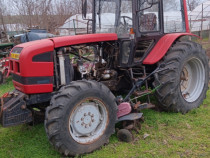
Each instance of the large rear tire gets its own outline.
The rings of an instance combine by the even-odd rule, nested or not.
[[[108,143],[110,137],[115,131],[115,124],[117,117],[117,107],[114,95],[111,92],[106,86],[100,83],[93,81],[85,81],[77,81],[73,82],[69,85],[62,88],[59,93],[52,98],[50,106],[46,110],[45,124],[45,128],[48,138],[50,142],[58,151],[66,156],[74,156],[89,153],[99,148],[103,145]]]
[[[166,65],[167,70],[159,73],[155,76],[154,86],[158,86],[161,85],[159,89],[156,92],[156,96],[158,100],[159,104],[158,106],[166,111],[180,112],[185,113],[195,108],[199,107],[202,103],[206,96],[206,93],[208,89],[209,73],[208,59],[205,53],[205,51],[198,43],[190,42],[178,42],[174,45],[171,48],[163,59],[160,63]]]

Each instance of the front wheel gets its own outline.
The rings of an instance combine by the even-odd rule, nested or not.
[[[55,147],[59,152],[67,156],[74,156],[92,152],[108,142],[110,136],[114,133],[115,129],[116,115],[117,111],[117,107],[114,96],[107,87],[100,83],[93,81],[76,81],[67,86],[63,87],[60,91],[60,93],[54,96],[51,101],[51,106],[48,107],[46,111],[45,126],[46,132],[48,136],[49,140]]]
[[[156,92],[156,96],[159,102],[159,107],[167,111],[181,112],[185,113],[191,110],[200,106],[205,98],[208,89],[209,73],[208,60],[205,52],[199,44],[192,42],[177,42],[168,52],[164,58],[160,63],[166,65],[167,70],[157,74],[154,84],[156,86],[161,85],[159,89]]]

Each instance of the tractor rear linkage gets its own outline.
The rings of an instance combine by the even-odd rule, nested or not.
[[[168,68],[166,69],[164,68],[165,66],[166,65],[162,64],[158,66],[154,71],[144,78],[138,79],[132,88],[124,99],[123,99],[120,97],[116,98],[118,99],[118,118],[117,122],[128,120],[135,120],[139,119],[144,115],[141,113],[131,113],[132,109],[139,111],[145,109],[154,108],[155,106],[150,103],[150,100],[148,96],[148,103],[145,103],[141,104],[141,103],[137,101],[138,98],[145,96],[147,96],[157,90],[160,86],[160,85],[154,88],[154,90],[150,91],[149,91],[147,86],[146,85],[146,90],[143,92],[142,92],[140,96],[133,98],[131,98],[132,96],[138,88],[141,88],[146,81],[152,76],[159,72],[166,71],[164,70],[168,70]],[[132,102],[132,100],[136,100],[136,101],[136,104]],[[132,106],[130,109],[129,106]],[[122,114],[121,112],[122,110]],[[131,110],[128,110],[129,109]]]

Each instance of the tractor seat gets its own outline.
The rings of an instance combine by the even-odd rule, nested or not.
[[[149,13],[142,15],[140,18],[140,31],[143,32],[152,31],[156,31],[157,29],[157,16],[153,13]]]

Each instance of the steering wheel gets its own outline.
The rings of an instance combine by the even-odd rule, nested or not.
[[[128,25],[127,21],[126,23],[126,18],[132,21],[132,18],[127,16],[120,16],[120,20],[122,17],[124,24],[122,25]]]
[[[132,18],[127,16],[119,16],[121,17],[119,18],[124,20],[123,21],[122,23],[120,19],[120,22],[120,24],[119,24],[117,33],[120,34],[128,33],[130,28],[131,28],[131,24],[130,26],[129,23],[127,23],[126,19],[128,19],[132,21]]]

